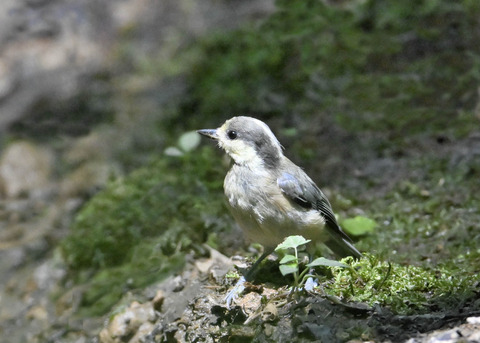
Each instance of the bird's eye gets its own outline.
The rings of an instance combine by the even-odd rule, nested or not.
[[[232,140],[233,140],[237,138],[237,132],[233,130],[228,130],[227,133],[228,138]]]

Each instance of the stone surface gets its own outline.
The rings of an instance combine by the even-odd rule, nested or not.
[[[53,154],[45,148],[39,147],[27,141],[18,141],[7,146],[0,159],[0,183],[2,184],[4,195],[9,198],[16,198],[23,194],[30,195],[43,189],[47,188],[51,174],[53,161]]]
[[[77,95],[80,91],[91,87],[90,81],[96,74],[114,69],[119,62],[111,59],[117,56],[121,36],[126,32],[134,32],[129,42],[131,51],[136,51],[136,55],[141,56],[157,50],[162,50],[161,56],[166,59],[185,40],[203,34],[211,27],[221,27],[225,28],[237,26],[245,19],[264,15],[273,10],[273,0],[257,1],[253,0],[237,2],[233,5],[226,1],[219,2],[214,0],[195,2],[187,0],[171,0],[154,2],[145,0],[106,1],[86,0],[30,0],[26,1],[4,0],[0,4],[0,114],[0,132],[6,130],[13,124],[25,119],[30,127],[39,124],[36,118],[42,115],[38,105],[50,104],[55,108],[61,102]]]
[[[119,343],[127,341],[132,343],[140,342],[139,337],[143,334],[148,333],[149,328],[154,326],[148,323],[155,321],[156,315],[152,303],[148,302],[144,304],[141,304],[137,302],[132,302],[128,308],[113,317],[109,324],[100,333],[99,337],[101,343]],[[132,336],[137,337],[134,339],[127,339]]]

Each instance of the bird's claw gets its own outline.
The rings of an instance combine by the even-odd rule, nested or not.
[[[311,292],[315,289],[314,288],[318,286],[318,281],[317,279],[313,279],[313,277],[308,277],[308,278],[305,283],[304,287],[305,291],[310,292]]]
[[[232,303],[245,289],[245,285],[246,280],[244,276],[241,276],[240,278],[235,285],[228,293],[224,300],[226,301],[227,309],[230,309],[230,307]]]

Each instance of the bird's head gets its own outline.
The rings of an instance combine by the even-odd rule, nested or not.
[[[219,146],[234,160],[236,164],[254,167],[260,166],[270,168],[276,167],[283,155],[281,146],[279,142],[268,126],[263,122],[255,118],[243,116],[238,117],[234,117],[228,120],[220,127],[216,129],[206,129],[196,131],[200,134],[208,137],[217,141]]]

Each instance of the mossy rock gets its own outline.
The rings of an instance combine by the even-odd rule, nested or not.
[[[72,225],[70,234],[62,241],[61,248],[72,279],[79,283],[88,282],[89,286],[83,300],[85,306],[95,305],[105,312],[127,290],[144,286],[169,275],[182,266],[186,254],[191,252],[201,255],[206,252],[202,244],[219,234],[229,230],[231,222],[226,211],[223,197],[222,184],[225,171],[211,146],[205,147],[179,156],[165,156],[123,178],[112,180],[108,186],[87,202],[77,215]]]

